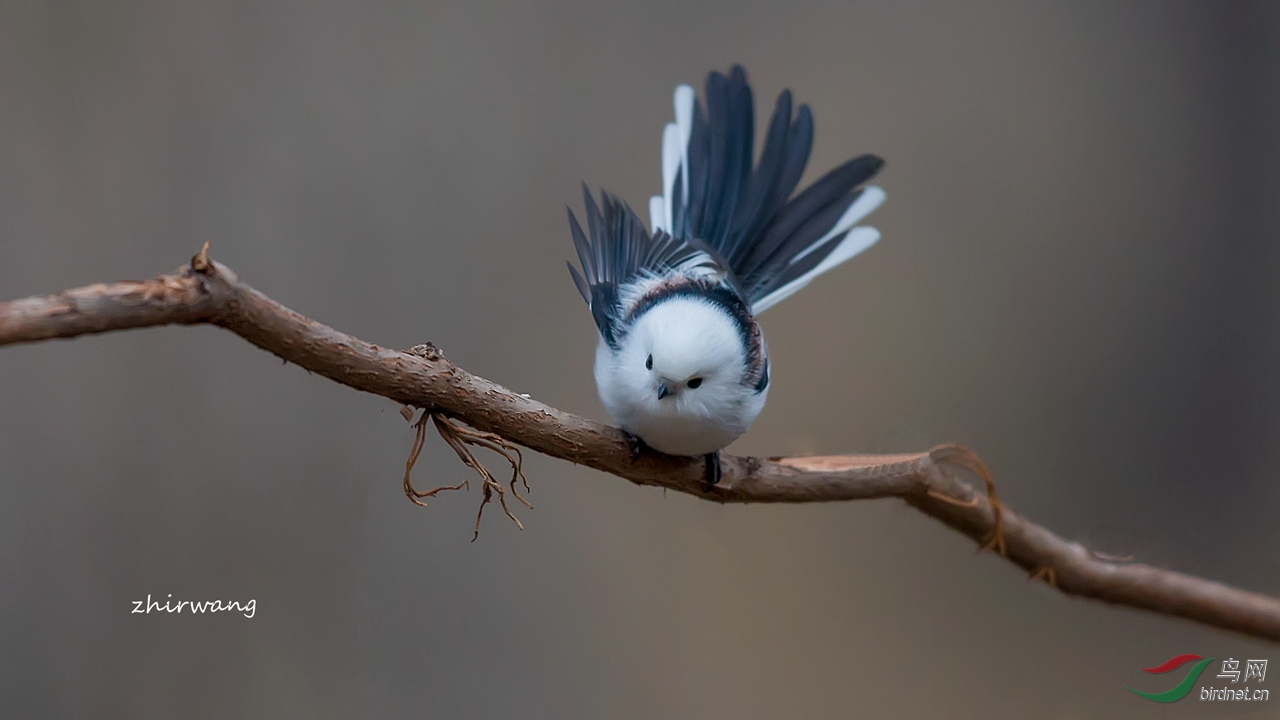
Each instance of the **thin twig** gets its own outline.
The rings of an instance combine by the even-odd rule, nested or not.
[[[491,501],[493,493],[497,493],[499,503],[504,512],[517,526],[520,530],[524,529],[522,523],[508,508],[505,497],[506,490],[474,455],[468,446],[473,445],[488,448],[506,457],[513,465],[512,492],[527,508],[532,509],[532,505],[519,496],[514,487],[517,475],[521,475],[520,463],[508,453],[504,446],[511,447],[506,441],[499,438],[499,442],[493,442],[490,438],[495,436],[491,433],[476,432],[463,427],[440,414],[429,414],[439,433],[464,463],[480,475],[482,482],[482,498],[476,518],[473,540],[477,539],[484,507]]]
[[[1280,642],[1280,600],[1201,578],[1137,563],[1116,564],[1095,558],[1083,545],[1065,539],[1028,520],[998,500],[987,467],[970,451],[951,445],[913,454],[782,458],[722,457],[722,482],[709,489],[703,481],[703,460],[667,456],[645,450],[633,462],[631,445],[622,431],[560,411],[464,371],[428,344],[403,352],[373,345],[309,319],[260,294],[203,252],[176,273],[147,281],[96,285],[0,304],[0,346],[165,324],[214,324],[287,361],[339,383],[467,424],[477,434],[452,433],[469,457],[468,443],[508,455],[513,444],[612,474],[639,484],[674,490],[721,503],[799,503],[895,497],[983,545],[998,551],[1034,579],[1043,579],[1063,592],[1141,609]],[[953,470],[971,472],[986,485],[986,494],[974,492]],[[484,486],[489,493],[508,489],[489,475]],[[416,458],[422,447],[416,438],[405,476]],[[520,472],[517,455],[511,488]]]
[[[415,432],[415,437],[406,465],[403,486],[406,496],[417,505],[425,507],[427,504],[421,500],[432,497],[441,492],[469,488],[469,481],[465,480],[454,486],[441,486],[425,492],[417,491],[413,486],[410,478],[410,474],[425,444],[427,421],[431,419],[430,413],[424,412],[419,420],[414,424]]]

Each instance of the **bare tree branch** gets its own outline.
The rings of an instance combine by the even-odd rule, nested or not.
[[[242,283],[231,269],[210,260],[204,250],[178,272],[148,281],[101,284],[0,304],[0,346],[167,324],[212,324],[228,330],[287,361],[342,384],[428,411],[445,438],[458,441],[464,461],[465,444],[502,448],[501,439],[645,485],[661,487],[724,503],[798,503],[895,497],[978,542],[987,542],[1032,576],[1068,593],[1182,618],[1272,641],[1280,641],[1280,600],[1189,575],[1140,564],[1118,564],[1101,560],[1080,544],[1066,540],[980,494],[951,471],[961,468],[991,483],[980,458],[966,449],[952,444],[915,454],[777,458],[723,457],[723,481],[709,489],[703,482],[703,460],[667,456],[647,451],[633,460],[630,444],[622,431],[555,409],[461,370],[429,344],[406,352],[379,347],[306,318]],[[480,470],[485,489],[501,493],[502,485]],[[480,432],[467,436],[451,419],[463,421]]]

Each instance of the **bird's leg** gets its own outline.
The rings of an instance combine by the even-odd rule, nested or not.
[[[705,471],[706,489],[708,491],[720,482],[722,475],[721,461],[719,451],[704,455],[705,463]]]
[[[625,430],[622,430],[630,446],[631,456],[631,463],[634,464],[639,458],[644,449],[647,447],[643,440],[640,437]]]

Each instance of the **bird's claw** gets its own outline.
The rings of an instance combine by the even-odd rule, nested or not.
[[[705,490],[709,492],[713,488],[719,483],[722,477],[722,468],[721,463],[720,454],[718,451],[704,455],[705,469],[705,473],[704,478],[706,482],[706,486]]]
[[[642,439],[638,436],[623,430],[630,447],[631,457],[631,463],[635,464],[646,446]]]

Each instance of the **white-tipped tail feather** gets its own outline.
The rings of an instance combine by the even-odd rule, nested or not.
[[[652,196],[649,202],[650,224],[653,233],[664,231],[667,227],[667,222],[665,213],[664,196]]]
[[[867,186],[862,193],[828,231],[808,248],[796,255],[792,262],[798,261],[832,238],[851,229],[855,225],[883,203],[886,197],[884,190],[877,186]],[[843,259],[854,257],[849,255]]]
[[[680,165],[682,186],[682,196],[680,200],[683,204],[687,204],[689,200],[689,169],[688,146],[692,132],[693,116],[696,99],[695,89],[688,85],[681,85],[676,88],[674,95],[674,104],[676,123],[679,133],[679,138],[681,161]],[[667,184],[663,189],[668,201],[668,207],[675,201],[671,197],[671,187]],[[668,212],[668,223],[672,216]]]
[[[830,239],[847,232],[845,238],[815,267],[800,277],[760,298],[751,305],[752,313],[757,315],[799,291],[820,275],[865,251],[877,242],[880,236],[879,231],[872,227],[854,227],[857,223],[882,204],[887,195],[879,186],[867,186],[857,200],[850,206],[833,227],[811,246],[797,255],[792,262],[797,262]]]
[[[663,195],[652,198],[650,207],[651,225],[654,232],[661,230],[670,233],[674,230],[672,226],[674,205],[678,201],[674,196],[675,181],[679,175],[682,190],[679,202],[687,205],[689,181],[688,145],[692,130],[694,108],[696,97],[693,88],[687,85],[681,85],[675,91],[673,101],[676,121],[664,126],[662,145],[662,163]],[[661,206],[661,214],[654,210]]]
[[[789,297],[805,287],[816,277],[864,251],[876,243],[880,237],[879,231],[872,227],[856,227],[851,230],[844,240],[817,266],[804,275],[755,302],[751,307],[752,314],[757,315]]]
[[[673,200],[672,196],[676,176],[681,167],[685,149],[680,137],[680,130],[676,123],[669,123],[664,127],[662,157],[663,198],[664,208],[663,222],[660,229],[670,232],[673,215]]]

